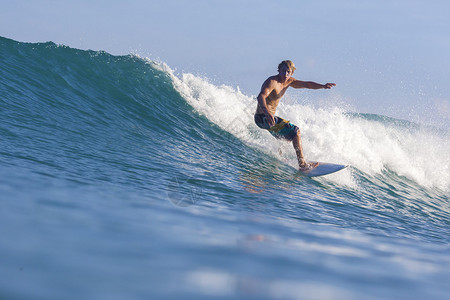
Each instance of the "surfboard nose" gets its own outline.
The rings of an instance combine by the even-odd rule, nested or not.
[[[300,174],[301,173],[306,176],[311,177],[315,177],[322,176],[337,172],[348,167],[350,165],[345,165],[329,163],[319,162],[317,166],[311,169],[305,170],[300,170]]]

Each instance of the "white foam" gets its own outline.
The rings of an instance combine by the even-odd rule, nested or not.
[[[307,160],[348,164],[370,175],[380,174],[383,170],[388,169],[412,180],[426,187],[435,187],[445,190],[450,190],[450,141],[448,132],[443,136],[425,129],[409,128],[349,115],[339,108],[315,108],[310,105],[304,105],[290,101],[279,104],[277,115],[289,120],[301,129],[303,147]],[[237,89],[223,85],[217,86],[200,77],[189,74],[183,74],[177,78],[169,68],[175,87],[186,100],[191,105],[200,113],[219,126],[237,137],[250,146],[264,151],[279,158],[279,148],[283,150],[282,159],[287,160],[294,167],[296,166],[295,153],[291,144],[275,140],[267,131],[260,130],[253,122],[253,115],[257,104],[256,97],[244,95]],[[339,176],[329,176],[326,178],[341,184],[354,185],[351,170],[339,172]]]

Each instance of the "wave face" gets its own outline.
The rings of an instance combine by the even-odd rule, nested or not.
[[[0,246],[0,298],[111,298],[150,297],[200,299],[213,297],[287,299],[310,298],[356,299],[387,298],[444,298],[449,292],[450,271],[449,242],[450,138],[449,131],[377,115],[350,113],[338,108],[320,108],[302,104],[288,96],[277,113],[301,128],[304,151],[310,160],[347,164],[351,167],[329,176],[312,179],[297,176],[294,150],[290,144],[276,140],[252,123],[257,100],[231,87],[213,84],[207,79],[189,74],[176,75],[169,67],[134,55],[114,56],[104,52],[78,50],[48,42],[32,44],[0,38],[0,185],[2,242]]]

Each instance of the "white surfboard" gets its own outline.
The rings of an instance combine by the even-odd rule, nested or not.
[[[329,163],[319,162],[319,164],[317,167],[304,171],[299,171],[301,174],[310,177],[316,177],[331,174],[346,168],[349,165],[344,165]]]

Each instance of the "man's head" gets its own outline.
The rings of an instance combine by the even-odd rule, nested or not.
[[[279,77],[282,82],[285,82],[291,77],[295,70],[296,69],[294,64],[293,62],[289,60],[285,60],[280,63],[278,67]]]
[[[278,73],[284,67],[291,71],[291,74],[293,74],[296,69],[294,63],[292,61],[288,60],[283,60],[278,66]]]

